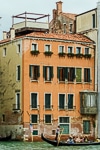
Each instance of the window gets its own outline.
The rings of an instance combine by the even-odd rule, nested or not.
[[[33,129],[33,133],[34,137],[36,135],[38,135],[38,130],[37,129]]]
[[[47,81],[51,81],[51,80],[53,77],[53,67],[51,66],[43,66],[43,76],[46,82]]]
[[[81,82],[82,80],[82,69],[80,68],[76,68],[76,82]]]
[[[31,93],[31,108],[33,109],[37,109],[38,105],[37,104],[37,96],[38,98],[37,93]]]
[[[7,51],[5,47],[3,50],[3,57],[7,56],[6,55],[6,51]]]
[[[96,22],[95,18],[96,20],[95,15],[94,13],[92,16],[92,24],[94,29],[96,26]]]
[[[84,82],[90,82],[90,69],[88,68],[84,68]]]
[[[38,50],[37,45],[37,44],[32,43],[32,51],[34,51]]]
[[[68,47],[68,53],[73,53],[73,47]]]
[[[85,101],[86,107],[96,107],[96,95],[92,94],[88,94],[86,95],[85,96]]]
[[[81,54],[81,47],[76,47],[76,54]]]
[[[85,48],[85,54],[89,54],[89,48]]]
[[[20,65],[18,65],[17,68],[17,73],[16,78],[17,76],[17,81],[20,81]]]
[[[18,109],[19,111],[20,107],[20,93],[16,93],[16,102],[15,109]]]
[[[19,43],[17,46],[17,53],[20,53],[21,49],[21,47]]]
[[[65,94],[59,94],[59,109],[65,109]]]
[[[31,117],[31,123],[36,124],[38,123],[38,115],[36,114],[32,114]]]
[[[64,32],[66,35],[66,24],[64,22]]]
[[[5,122],[5,114],[3,114],[2,117],[2,121]]]
[[[59,53],[64,53],[65,52],[64,47],[65,46],[59,46]]]
[[[51,94],[45,94],[45,109],[51,109]]]
[[[68,109],[73,109],[73,94],[68,94]]]
[[[72,32],[73,24],[71,22],[69,25],[69,30],[71,34]]]
[[[40,67],[35,65],[30,65],[29,68],[29,75],[32,81],[33,80],[38,80],[38,79],[40,75]]]
[[[60,127],[64,129],[63,132],[63,134],[69,134],[70,121],[70,118],[68,117],[59,117],[59,121]]]
[[[51,123],[52,118],[51,115],[47,114],[45,116],[45,123],[47,124],[51,124],[52,122]]]
[[[73,82],[75,78],[75,68],[61,67],[57,67],[57,77],[59,80],[60,81],[65,81],[66,79],[70,82]]]
[[[67,68],[63,67],[57,67],[57,77],[59,80],[60,81],[65,81],[65,78],[67,78]]]
[[[90,121],[88,120],[83,120],[83,133],[86,134],[90,134]]]
[[[68,74],[67,77],[68,75],[68,80],[69,82],[73,82],[75,78],[75,68],[68,68],[67,72],[68,70]]]
[[[51,49],[50,45],[45,45],[45,52],[47,52],[51,51]]]

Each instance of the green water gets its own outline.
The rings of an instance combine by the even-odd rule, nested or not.
[[[100,150],[100,146],[99,145],[97,146],[89,146],[83,147],[85,146],[81,147],[68,147],[64,146],[63,148],[63,146],[59,147],[55,147],[44,142],[0,142],[0,150]]]

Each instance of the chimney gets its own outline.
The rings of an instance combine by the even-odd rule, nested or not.
[[[15,38],[15,29],[14,28],[10,28],[10,34],[11,40]]]
[[[55,9],[53,9],[53,19],[55,19],[57,15],[57,10]]]
[[[58,16],[62,11],[62,3],[64,2],[58,1],[60,2],[56,2],[56,7]]]
[[[7,32],[5,31],[3,31],[3,40],[7,39]]]

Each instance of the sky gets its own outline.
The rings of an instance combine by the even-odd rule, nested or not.
[[[7,31],[7,33],[12,26],[12,17],[13,15],[17,15],[26,12],[42,14],[49,14],[50,16],[50,21],[52,18],[52,10],[55,9],[56,9],[56,2],[61,1],[59,0],[0,0],[0,17],[3,17],[0,20],[0,40],[2,40],[3,31]],[[93,9],[97,7],[97,2],[100,0],[60,0],[63,2],[62,7],[62,11],[66,13],[72,13],[79,14],[89,10]]]

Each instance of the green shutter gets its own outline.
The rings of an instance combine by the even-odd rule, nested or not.
[[[73,109],[73,94],[68,94],[68,109]]]
[[[64,94],[60,94],[59,97],[59,107],[60,109],[64,109],[65,99],[65,95]]]
[[[85,134],[89,134],[90,132],[90,121],[86,120],[87,121],[83,121],[83,133]]]
[[[45,108],[50,108],[50,94],[45,94]]]
[[[76,68],[76,82],[81,82],[81,73],[82,69],[80,68]]]
[[[90,69],[86,70],[88,71],[88,82],[90,82]]]
[[[43,66],[43,78],[47,77],[46,76],[46,68],[47,67]]]
[[[32,108],[37,108],[37,94],[36,93],[32,93],[31,96],[31,102]]]
[[[33,66],[29,65],[29,77],[31,77],[31,73],[32,67]]]
[[[40,76],[40,66],[38,66],[38,74],[37,72],[39,78]]]
[[[50,78],[53,78],[53,66],[51,66],[50,69]]]
[[[18,80],[20,80],[20,66],[18,66]]]
[[[65,79],[68,79],[68,67],[66,67],[65,70]]]

